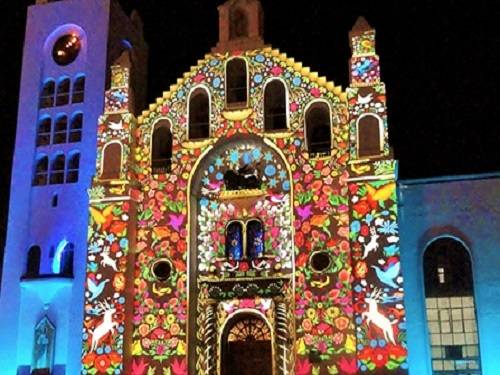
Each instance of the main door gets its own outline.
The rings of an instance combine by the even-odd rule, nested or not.
[[[269,326],[264,320],[257,316],[248,314],[242,314],[229,322],[223,335],[221,373],[223,375],[272,375],[272,368],[273,366],[271,332]]]

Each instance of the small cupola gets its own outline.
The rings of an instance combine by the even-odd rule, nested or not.
[[[216,46],[212,50],[212,52],[221,53],[237,50],[249,50],[264,47],[263,32],[264,20],[262,7],[259,0],[230,0],[218,7],[219,15],[219,40]]]

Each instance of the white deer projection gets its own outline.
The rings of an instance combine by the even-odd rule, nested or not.
[[[368,304],[368,311],[366,311],[361,314],[362,318],[366,318],[367,325],[372,323],[383,331],[384,337],[389,343],[395,344],[394,333],[392,325],[398,322],[396,321],[391,322],[388,318],[378,311],[378,306],[377,301],[380,301],[381,294],[381,290],[377,290],[376,287],[371,294],[370,297],[366,297],[365,300]]]
[[[375,227],[370,227],[370,233],[371,235],[370,240],[367,245],[366,243],[364,246],[364,253],[362,259],[366,259],[369,253],[377,250],[379,246],[378,241],[379,237],[380,237],[377,233]]]
[[[104,268],[104,266],[108,266],[112,268],[115,272],[119,272],[118,271],[116,263],[116,259],[112,259],[109,254],[110,254],[110,251],[109,246],[105,246],[107,247],[104,247],[101,253],[101,255],[102,259],[100,263]]]
[[[118,326],[118,323],[113,321],[112,317],[116,310],[113,306],[112,308],[105,300],[104,304],[101,302],[98,303],[98,312],[103,311],[103,321],[98,325],[94,329],[92,333],[92,338],[90,352],[95,351],[100,341],[104,336],[110,332],[112,335],[114,332],[114,328]]]

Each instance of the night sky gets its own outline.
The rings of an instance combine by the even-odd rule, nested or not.
[[[358,15],[363,15],[377,31],[377,50],[381,60],[382,80],[387,84],[390,141],[400,162],[400,178],[417,178],[433,176],[500,171],[500,106],[499,102],[500,64],[500,30],[498,24],[500,8],[495,0],[475,1],[429,0],[409,1],[399,0],[385,1],[319,0],[304,2],[302,7],[293,7],[288,0],[262,0],[265,16],[265,42],[345,88],[348,84],[349,32]],[[163,0],[121,0],[127,12],[138,8],[145,25],[145,36],[150,48],[148,96],[151,103],[216,44],[218,37],[218,17],[216,8],[222,1],[198,0],[169,1]],[[35,1],[17,0],[11,2],[0,26],[0,49],[2,56],[0,67],[0,134],[3,144],[0,150],[3,168],[0,183],[0,247],[3,242],[18,103],[18,95],[26,10]]]

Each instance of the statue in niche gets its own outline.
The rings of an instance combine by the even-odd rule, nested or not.
[[[47,370],[51,371],[53,363],[55,336],[55,328],[46,316],[35,326],[34,345],[32,363],[32,373],[43,373],[39,370]]]
[[[248,164],[244,165],[236,170],[228,170],[224,175],[224,181],[226,189],[227,190],[258,189],[261,187],[261,180],[257,169]]]

